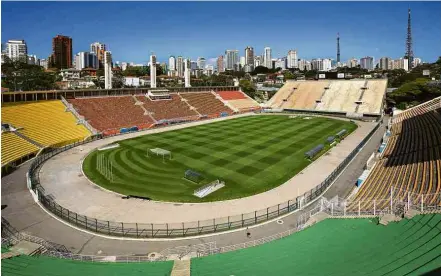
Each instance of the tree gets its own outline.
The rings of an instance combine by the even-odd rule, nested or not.
[[[286,71],[283,73],[285,81],[286,80],[295,79],[295,75],[290,71],[286,70],[288,71]]]
[[[389,104],[394,105],[402,109],[413,106],[440,96],[441,96],[441,88],[439,85],[433,84],[427,79],[423,78],[419,78],[414,81],[407,82],[402,85],[391,93],[387,94],[387,100]]]
[[[5,62],[2,66],[2,87],[8,88],[11,91],[23,91],[46,90],[54,89],[57,78],[58,72],[45,72],[44,68],[37,65],[33,65],[18,61],[5,60]]]
[[[239,85],[242,91],[248,95],[249,97],[254,98],[256,93],[256,90],[253,84],[249,80],[243,79],[244,80],[240,80]]]

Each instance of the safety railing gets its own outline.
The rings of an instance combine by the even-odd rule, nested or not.
[[[61,219],[70,224],[91,232],[112,236],[136,238],[167,238],[193,236],[225,231],[242,228],[262,223],[303,208],[307,204],[319,198],[361,149],[375,132],[381,124],[377,124],[373,129],[360,143],[341,163],[322,183],[302,195],[282,203],[266,208],[238,215],[191,222],[157,224],[151,223],[135,223],[117,222],[102,220],[85,216],[69,210],[60,205],[45,193],[44,188],[40,185],[39,174],[39,167],[47,160],[60,153],[75,147],[102,138],[95,136],[88,141],[82,141],[60,148],[55,149],[36,158],[29,168],[28,175],[28,184],[32,191],[35,197],[43,207]]]

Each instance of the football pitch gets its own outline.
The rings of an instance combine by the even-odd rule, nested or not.
[[[90,180],[103,187],[121,194],[139,196],[161,201],[186,202],[204,202],[239,198],[264,192],[282,184],[311,163],[303,154],[319,144],[325,144],[326,138],[346,129],[350,133],[356,129],[356,124],[346,121],[317,117],[306,119],[302,117],[290,118],[286,116],[269,115],[244,117],[176,130],[142,136],[117,142],[121,145],[116,148],[91,152],[83,162],[83,171]],[[202,198],[193,195],[194,190],[218,179],[224,181],[226,186]],[[191,170],[201,174],[203,178],[202,182],[196,183],[184,178],[186,170]],[[160,148],[171,152],[171,158],[158,156],[148,151],[154,148]],[[112,163],[103,170],[103,159],[106,164]]]

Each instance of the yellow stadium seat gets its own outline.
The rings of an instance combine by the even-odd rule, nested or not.
[[[38,147],[23,139],[12,133],[2,133],[1,138],[1,162],[2,166],[9,163],[16,161],[22,158],[31,154],[35,154],[39,151]]]
[[[39,102],[5,104],[2,108],[2,123],[8,123],[17,128],[23,128],[18,131],[29,138],[44,146],[50,146],[57,147],[66,145],[74,142],[82,140],[92,134],[82,125],[78,125],[75,117],[69,112],[65,112],[65,105],[60,101],[41,101]]]

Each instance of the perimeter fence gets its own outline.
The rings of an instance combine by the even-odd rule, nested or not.
[[[67,223],[85,230],[99,234],[122,237],[133,238],[171,238],[201,235],[225,231],[247,227],[268,221],[302,208],[309,203],[320,197],[336,178],[351,161],[376,131],[381,124],[377,123],[373,129],[325,180],[319,185],[302,195],[287,201],[264,209],[252,211],[238,215],[190,222],[156,224],[158,223],[132,223],[108,221],[82,215],[72,211],[60,205],[49,195],[45,191],[43,186],[41,186],[39,176],[39,169],[45,161],[67,150],[102,138],[98,136],[92,136],[89,140],[78,142],[59,148],[55,149],[35,158],[30,167],[27,174],[28,187],[32,192],[34,199],[39,201],[43,207]]]

